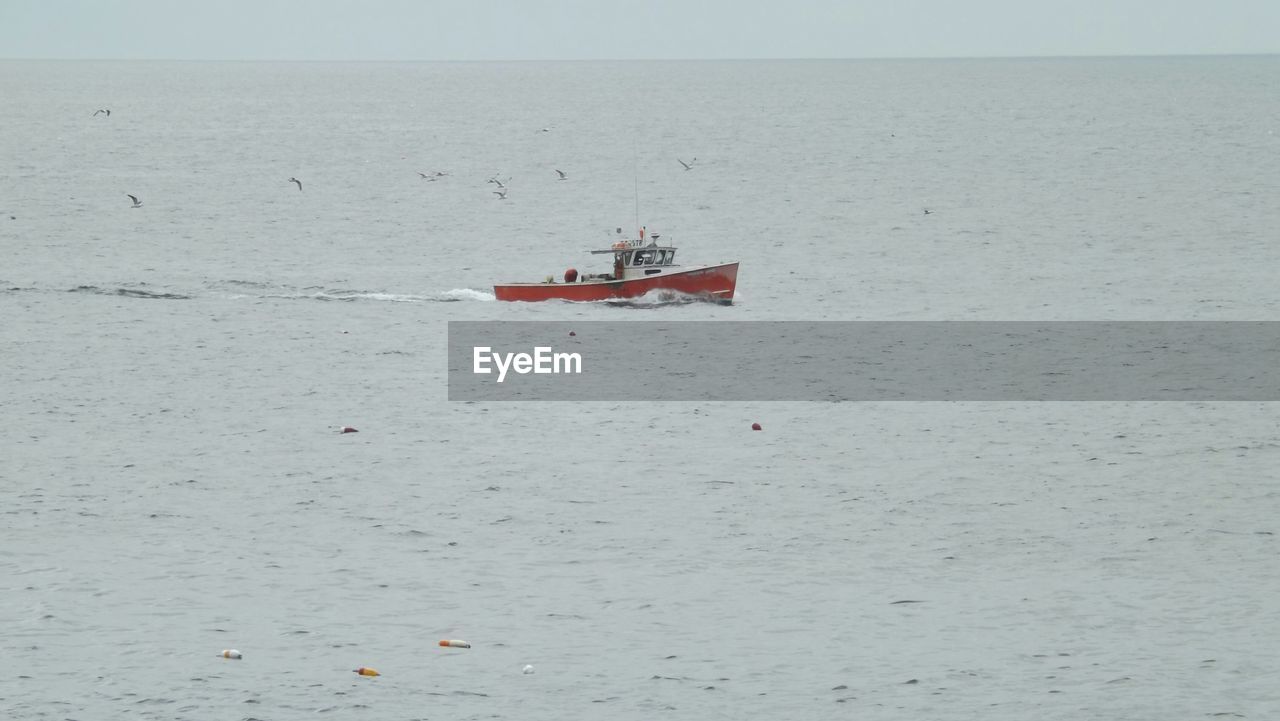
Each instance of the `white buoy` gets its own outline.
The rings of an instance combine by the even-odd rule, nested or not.
[[[440,640],[438,645],[442,647],[465,648],[470,648],[471,646],[468,642],[460,640]]]
[[[524,674],[530,674],[534,673],[534,667],[531,665],[524,665],[522,672]]]
[[[218,655],[224,658],[237,660],[242,659],[242,654],[240,651],[233,649],[227,649],[229,650],[224,650]]]

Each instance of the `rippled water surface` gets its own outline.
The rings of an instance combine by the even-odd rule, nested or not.
[[[856,62],[337,64],[0,62],[0,312],[0,398],[9,431],[0,459],[0,712],[13,719],[568,718],[843,718],[892,719],[1271,718],[1280,704],[1277,430],[1275,406],[1259,403],[448,403],[444,337],[447,320],[1277,320],[1280,61],[1274,57],[1203,58]],[[741,260],[737,304],[509,304],[493,302],[491,283],[596,268],[587,252],[638,221],[675,242],[687,263]],[[470,641],[469,650],[438,647],[446,637]]]

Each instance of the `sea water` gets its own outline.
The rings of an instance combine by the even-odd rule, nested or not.
[[[1262,403],[451,403],[446,400],[447,320],[1277,320],[1280,58],[1266,57],[1000,60],[382,64],[0,62],[0,313],[0,401],[7,429],[0,467],[0,713],[14,719],[564,718],[1065,719],[1269,718],[1280,705],[1280,633],[1276,407]],[[513,304],[493,302],[492,284],[602,268],[591,251],[640,225],[675,244],[685,264],[741,260],[737,303]],[[441,649],[439,639],[466,639],[471,649]]]

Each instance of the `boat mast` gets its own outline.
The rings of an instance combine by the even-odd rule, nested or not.
[[[638,184],[638,176],[635,180],[635,207],[636,225],[637,229],[641,228],[639,218],[639,207]]]
[[[636,224],[638,235],[640,231],[639,208],[638,179],[638,154],[634,137],[633,138],[633,180],[634,184],[635,214]]]

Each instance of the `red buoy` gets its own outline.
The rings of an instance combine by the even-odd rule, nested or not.
[[[350,433],[355,433],[359,431],[353,427],[347,426],[342,426],[339,432],[343,434]]]
[[[570,331],[568,335],[572,337],[576,336],[576,332],[574,331]]]
[[[757,422],[752,424],[751,429],[754,431],[760,431],[762,430],[762,426]]]
[[[564,276],[564,281],[567,283],[572,283],[577,281],[578,275],[578,271],[574,268],[571,267],[566,270]]]

